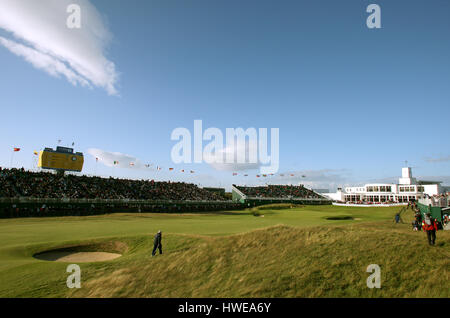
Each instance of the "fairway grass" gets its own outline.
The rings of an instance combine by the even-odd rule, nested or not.
[[[403,215],[404,224],[393,224],[393,217],[402,207],[370,207],[305,206],[288,209],[261,209],[259,217],[250,211],[192,214],[112,214],[99,216],[13,219],[0,219],[0,297],[449,297],[450,235],[449,231],[438,231],[436,247],[428,247],[425,233],[411,231],[412,210]],[[98,252],[116,252],[111,242],[122,244],[121,257],[111,261],[80,264],[82,272],[81,289],[69,289],[66,285],[68,263],[45,261],[32,257],[37,253],[70,246],[99,246]],[[366,269],[369,264],[378,264],[381,268],[381,289],[369,289],[366,285],[367,274]],[[163,231],[163,255],[151,256],[153,236],[159,230]]]

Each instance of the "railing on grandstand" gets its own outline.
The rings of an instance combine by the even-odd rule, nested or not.
[[[302,197],[304,198],[296,197],[288,197],[284,198],[274,197],[269,197],[247,196],[246,198],[250,200],[278,200],[278,201],[282,200],[286,201],[299,200],[303,201],[307,200],[316,201],[331,201],[331,200],[324,198],[312,198]]]
[[[433,207],[446,207],[450,205],[450,199],[445,197],[441,198],[441,197],[436,198],[432,197],[430,198],[423,198],[419,199],[419,203],[420,203],[427,206],[431,205]]]
[[[124,199],[91,199],[57,198],[43,198],[21,197],[14,198],[0,198],[0,203],[55,203],[78,204],[86,204],[90,203],[95,204],[95,203],[100,204],[102,203],[107,204],[168,204],[166,203],[175,204],[213,204],[228,203],[232,203],[232,201],[222,201],[200,200],[202,201],[194,200],[185,200],[181,201],[171,200],[146,200]]]
[[[246,206],[240,203],[229,201],[195,201],[187,200],[183,201],[163,200],[152,201],[148,200],[114,199],[76,199],[40,198],[19,197],[15,198],[0,198],[0,218],[35,217],[60,216],[78,216],[95,215],[111,213],[134,213],[149,212],[153,213],[214,212],[240,210],[244,209]]]

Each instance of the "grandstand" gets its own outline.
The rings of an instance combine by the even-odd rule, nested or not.
[[[67,175],[66,176],[45,172],[33,172],[27,171],[23,169],[0,169],[0,197],[60,198],[83,199],[126,199],[143,200],[214,201],[225,201],[223,197],[213,192],[202,189],[193,184],[189,184],[181,182],[156,182],[153,180],[136,180],[122,179]]]
[[[271,185],[263,187],[246,187],[233,185],[231,198],[225,195],[225,189],[219,188],[201,188],[194,184],[179,182],[106,178],[94,176],[76,175],[47,172],[34,172],[23,169],[4,169],[0,168],[0,217],[45,216],[68,215],[90,215],[115,212],[185,212],[231,210],[243,209],[251,205],[256,205],[272,203],[327,204],[331,202],[319,194],[303,186],[281,185]]]
[[[294,186],[296,185],[272,185],[253,187],[232,185],[232,198],[234,202],[246,203],[248,205],[255,205],[275,203],[286,203],[309,204],[330,204],[330,200],[317,193],[312,190],[308,189],[302,185]]]
[[[136,180],[109,178],[57,174],[48,172],[33,172],[22,169],[0,169],[0,216],[7,217],[53,215],[87,215],[114,212],[171,212],[204,211],[238,209],[243,208],[241,204],[237,204],[227,200],[219,194],[200,188],[196,185],[180,182],[157,182],[153,180]]]

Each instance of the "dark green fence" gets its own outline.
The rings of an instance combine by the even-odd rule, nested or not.
[[[292,204],[307,205],[330,205],[331,201],[330,200],[322,199],[312,199],[304,198],[292,199],[270,198],[255,198],[247,197],[246,199],[242,199],[239,201],[243,203],[248,207],[253,206],[257,206],[269,204],[284,203]]]
[[[438,220],[438,221],[442,221],[443,214],[442,212],[442,208],[440,207],[432,207],[430,204],[429,206],[419,203],[417,203],[418,208],[419,208],[423,218],[426,213],[431,213],[432,218],[434,218]]]
[[[25,198],[0,198],[0,218],[32,217],[55,216],[75,216],[96,215],[109,213],[122,212],[136,213],[145,212],[153,212],[170,213],[220,211],[245,209],[245,205],[230,201],[157,201],[135,200],[107,200],[85,199],[47,199]]]

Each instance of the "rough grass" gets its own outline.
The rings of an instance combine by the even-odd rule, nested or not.
[[[140,255],[125,266],[118,264],[103,271],[87,275],[86,282],[82,289],[72,292],[68,296],[83,297],[449,297],[448,280],[450,261],[449,254],[450,235],[440,235],[438,246],[430,248],[426,245],[423,233],[407,232],[402,228],[387,224],[380,228],[378,224],[366,224],[352,227],[320,227],[301,229],[285,226],[278,226],[223,238],[204,238],[184,244],[187,248],[172,251],[167,255],[152,258],[146,253],[135,252]],[[369,264],[378,264],[381,268],[382,289],[369,289],[365,282],[370,273],[365,273]]]
[[[402,216],[406,224],[394,224],[393,217],[399,208],[367,208],[306,207],[287,210],[267,210],[266,218],[256,218],[248,212],[234,215],[117,215],[97,217],[46,219],[12,220],[0,222],[0,239],[10,237],[0,249],[0,296],[5,297],[445,297],[449,298],[450,231],[438,231],[436,247],[429,247],[424,232],[413,232],[409,223],[413,212]],[[113,248],[110,242],[119,242],[128,248],[123,251],[123,256],[113,261],[82,264],[82,288],[76,290],[65,287],[67,275],[65,271],[67,264],[35,260],[32,255],[40,251],[66,246],[78,245],[103,248]],[[368,264],[378,264],[381,268],[381,289],[369,289],[366,285]],[[154,233],[159,228],[163,229],[163,255],[150,256]],[[348,215],[355,220],[325,221],[325,217]],[[74,227],[78,229],[90,229],[91,233],[70,231]],[[153,230],[144,232],[140,227],[143,223]],[[60,231],[72,235],[73,239],[68,241]],[[167,233],[166,228],[180,230]],[[218,228],[212,220],[220,222]]]

